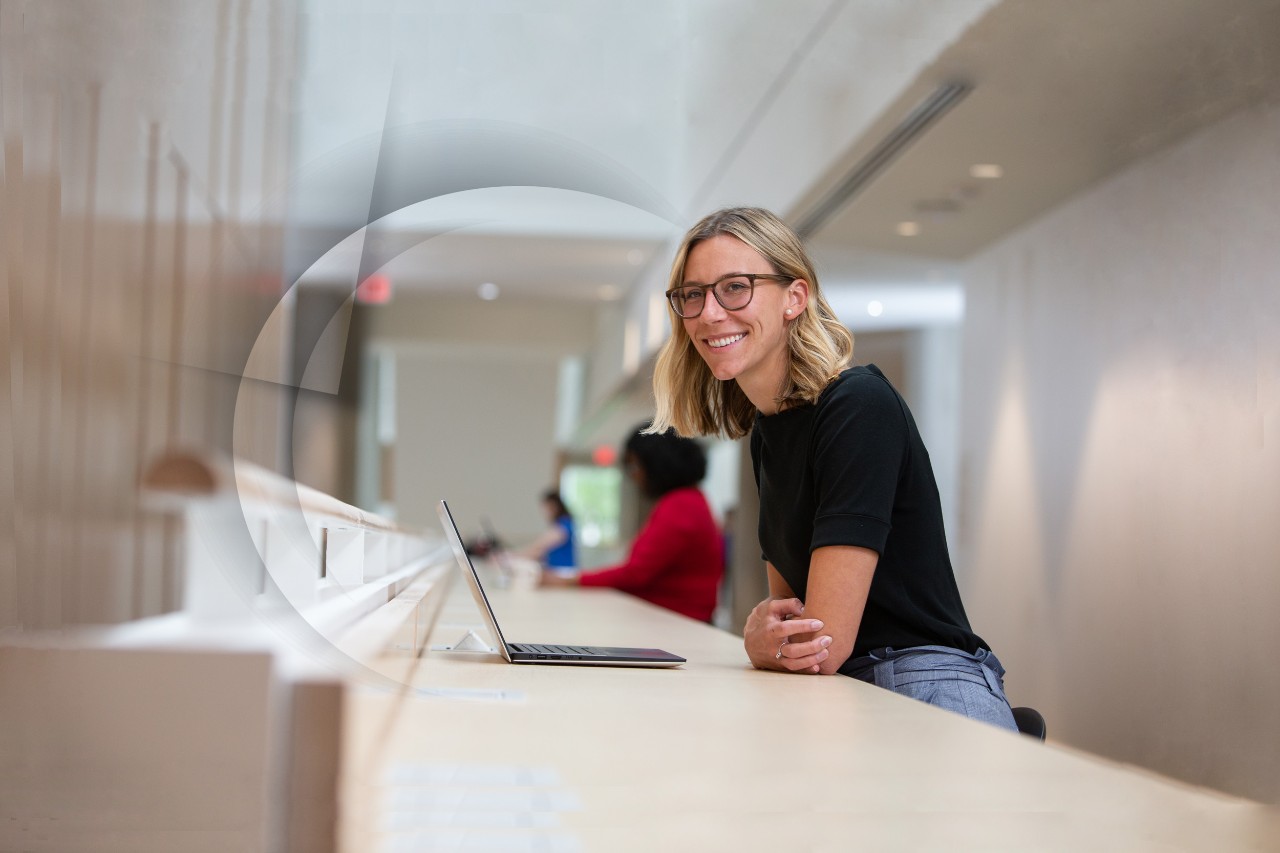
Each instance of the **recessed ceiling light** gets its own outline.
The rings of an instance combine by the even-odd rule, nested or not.
[[[920,232],[920,227],[918,223],[913,221],[905,221],[898,224],[896,230],[900,236],[909,237],[917,236]]]
[[[971,177],[981,179],[997,179],[1003,177],[1003,168],[997,164],[973,164],[969,170]]]
[[[871,300],[867,306],[867,312],[870,316],[875,317],[881,316],[883,312],[883,304],[877,300]]]
[[[477,293],[481,299],[488,301],[492,301],[498,298],[500,291],[499,286],[491,282],[484,282],[478,286]]]

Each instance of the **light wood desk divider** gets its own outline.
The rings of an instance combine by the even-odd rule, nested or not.
[[[457,570],[440,535],[411,530],[251,465],[176,453],[155,462],[142,479],[145,504],[159,516],[176,518],[181,526],[181,557],[166,567],[181,583],[181,611],[121,625],[0,636],[0,850],[216,851],[335,850],[344,699],[354,676],[395,687],[427,640],[427,630]]]

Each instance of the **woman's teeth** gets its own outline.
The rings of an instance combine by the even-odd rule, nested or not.
[[[712,348],[721,348],[741,340],[746,334],[738,334],[730,336],[708,340],[708,345]]]

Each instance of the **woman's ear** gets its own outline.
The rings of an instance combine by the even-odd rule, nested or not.
[[[807,281],[803,279],[794,279],[787,288],[785,300],[785,315],[789,318],[799,317],[804,311],[808,301],[809,293],[809,286]]]

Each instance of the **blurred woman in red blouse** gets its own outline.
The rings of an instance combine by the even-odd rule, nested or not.
[[[567,576],[561,573],[543,572],[543,586],[579,586],[612,587],[698,620],[710,623],[714,611],[723,570],[723,543],[720,530],[705,496],[697,486],[706,474],[706,454],[696,441],[678,436],[673,430],[658,434],[645,434],[646,424],[636,429],[624,446],[622,462],[624,469],[645,495],[656,501],[645,523],[632,544],[626,560],[618,565]]]

